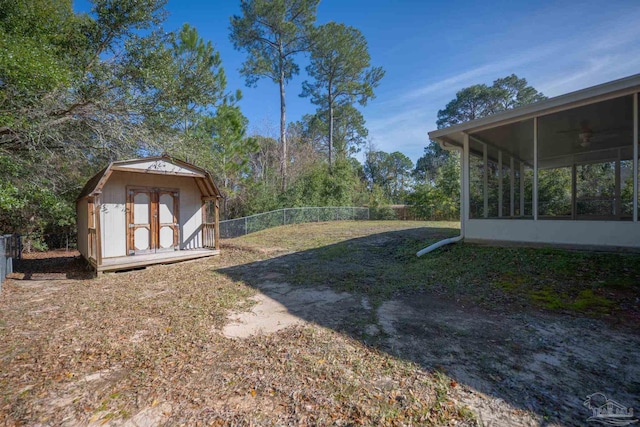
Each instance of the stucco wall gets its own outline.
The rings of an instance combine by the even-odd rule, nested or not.
[[[614,221],[581,221],[559,220],[535,220],[499,219],[470,219],[465,222],[465,238],[483,240],[506,241],[533,243],[549,243],[554,244],[640,248],[640,222]]]
[[[179,190],[179,200],[180,249],[194,249],[202,246],[201,226],[202,222],[202,210],[201,194],[193,178],[150,174],[133,173],[114,171],[102,190],[100,215],[102,236],[102,258],[126,256],[126,232],[127,228],[126,217],[126,187],[131,186],[168,188],[174,188]]]

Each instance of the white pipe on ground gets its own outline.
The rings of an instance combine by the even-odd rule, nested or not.
[[[461,236],[458,236],[442,240],[427,247],[417,252],[416,255],[419,257],[436,249],[440,247],[448,244],[455,243],[463,239],[463,235],[459,235]]]
[[[458,236],[442,240],[431,245],[417,252],[415,256],[419,257],[443,246],[448,244],[455,243],[462,240],[464,236],[464,208],[463,206],[465,182],[465,150],[468,150],[468,135],[465,135],[465,145],[467,148],[460,149],[459,147],[451,147],[460,151],[461,173],[460,210],[461,234]],[[447,148],[443,146],[442,148]]]

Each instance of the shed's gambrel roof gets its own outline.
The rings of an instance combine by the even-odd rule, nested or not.
[[[92,177],[85,185],[79,195],[78,199],[100,193],[103,187],[108,180],[112,172],[116,171],[162,175],[170,176],[193,177],[204,197],[221,197],[221,193],[215,184],[209,172],[201,168],[186,162],[164,155],[162,156],[150,157],[112,162],[105,168]]]

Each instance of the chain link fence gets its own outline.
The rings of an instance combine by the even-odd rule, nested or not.
[[[220,238],[233,238],[269,228],[285,225],[313,222],[320,222],[350,220],[365,220],[369,219],[369,208],[365,207],[302,207],[298,208],[285,208],[241,218],[220,221]]]
[[[370,220],[394,220],[417,221],[459,221],[459,209],[457,205],[389,205],[370,208]]]
[[[1,291],[1,286],[7,275],[13,273],[13,259],[20,259],[21,251],[21,240],[19,235],[15,234],[8,234],[6,235],[0,235],[0,289]]]
[[[430,220],[456,219],[457,210],[443,215],[425,207],[405,205],[390,205],[377,207],[311,207],[285,208],[241,218],[220,221],[220,238],[233,238],[270,228],[285,225],[314,222],[321,222],[351,220],[409,220],[413,221]]]

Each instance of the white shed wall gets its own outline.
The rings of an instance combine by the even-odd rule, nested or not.
[[[133,186],[178,189],[180,200],[179,206],[180,242],[180,249],[193,249],[202,247],[202,207],[201,194],[193,178],[176,176],[168,176],[153,174],[133,173],[114,171],[102,189],[100,215],[102,239],[102,258],[126,256],[126,232],[127,228],[126,217],[126,186]]]
[[[465,238],[492,241],[506,241],[532,243],[544,243],[566,245],[574,245],[640,248],[640,223],[623,221],[601,221],[535,220],[468,219],[465,225]]]
[[[77,246],[78,250],[82,256],[86,259],[88,258],[88,198],[83,198],[77,202],[76,206],[77,212]]]

